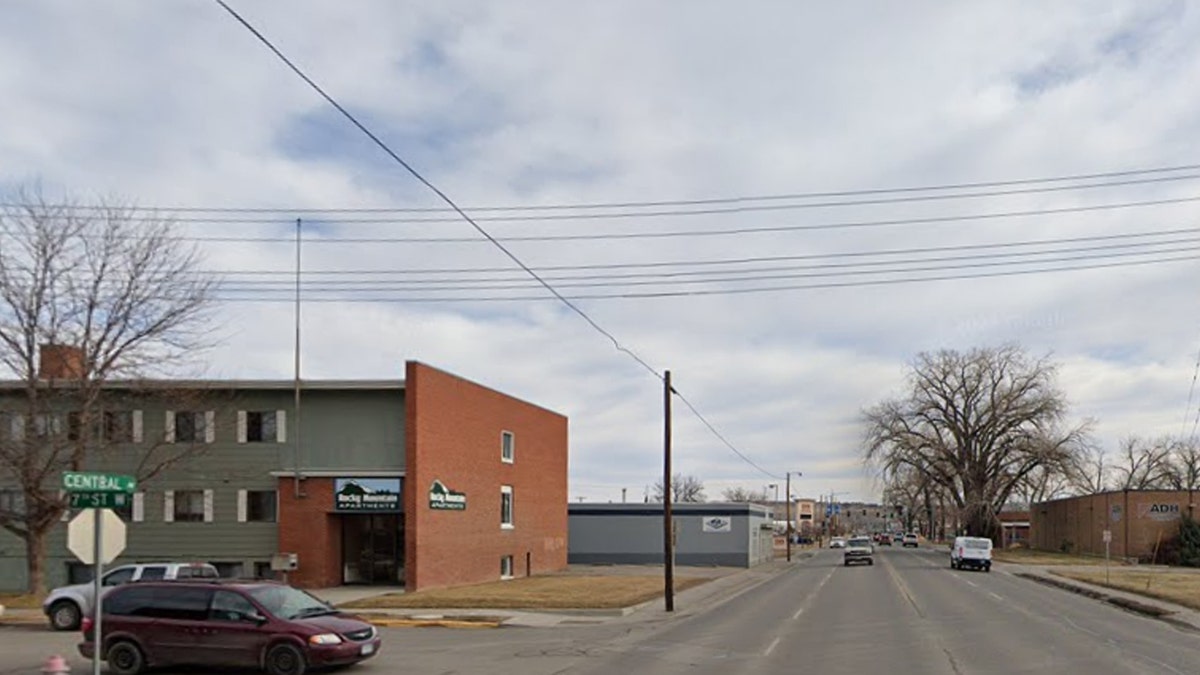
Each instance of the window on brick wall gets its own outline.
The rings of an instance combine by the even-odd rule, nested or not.
[[[501,503],[500,518],[501,528],[510,529],[514,527],[513,506],[513,490],[511,486],[501,486]]]
[[[506,463],[513,463],[515,454],[515,441],[514,434],[509,431],[502,431],[501,436],[501,460]]]
[[[500,570],[502,579],[512,579],[514,576],[514,560],[512,555],[501,556],[501,561]]]

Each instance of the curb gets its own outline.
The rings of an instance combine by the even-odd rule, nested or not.
[[[503,624],[504,619],[496,619],[484,621],[475,621],[459,619],[402,617],[388,618],[362,617],[369,623],[375,626],[392,628],[407,627],[435,627],[469,629],[487,629],[498,628]]]
[[[1100,601],[1134,613],[1163,621],[1181,629],[1200,634],[1200,628],[1188,622],[1174,618],[1175,611],[1164,607],[1135,600],[1124,597],[1111,595],[1105,592],[1067,581],[1032,573],[1022,572],[1016,572],[1016,576]]]

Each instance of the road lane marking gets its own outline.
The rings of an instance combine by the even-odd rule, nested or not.
[[[976,583],[966,579],[963,579],[964,582],[973,587],[979,587]]]
[[[989,596],[990,595],[997,600],[1003,601],[1004,599],[1003,597],[993,592],[989,592]]]
[[[804,599],[799,609],[792,615],[792,620],[797,620],[811,603],[819,592],[826,584],[832,576],[838,569],[835,565]]]
[[[781,641],[781,637],[776,637],[770,644],[764,652],[764,656],[769,656],[775,648]]]

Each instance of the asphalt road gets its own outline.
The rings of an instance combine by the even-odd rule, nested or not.
[[[711,605],[689,605],[682,595],[676,616],[653,610],[622,619],[547,628],[505,628],[488,630],[384,629],[384,652],[377,658],[342,672],[358,674],[395,673],[562,675],[640,675],[816,672],[828,674],[882,672],[906,675],[1050,673],[1099,675],[1137,673],[1192,675],[1200,672],[1200,635],[1093,600],[1012,576],[999,565],[990,573],[950,570],[945,550],[883,548],[878,552],[874,566],[842,567],[839,551],[822,551],[770,580]],[[74,654],[75,635],[6,627],[0,631],[0,675],[34,675],[48,653]],[[74,655],[74,674],[90,673],[83,661]]]

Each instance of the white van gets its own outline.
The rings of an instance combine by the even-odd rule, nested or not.
[[[992,561],[992,541],[986,538],[957,536],[952,545],[950,556],[950,565],[952,569],[961,569],[965,567],[969,567],[990,572]]]

